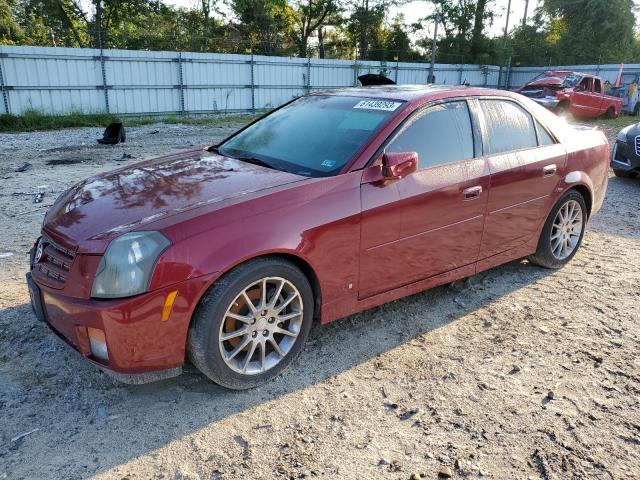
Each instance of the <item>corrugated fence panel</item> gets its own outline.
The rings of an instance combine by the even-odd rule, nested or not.
[[[5,92],[9,109],[13,113],[21,113],[32,108],[47,113],[65,113],[73,111],[96,112],[104,109],[103,94],[96,87],[101,84],[101,74],[100,63],[94,59],[99,54],[99,50],[87,49],[32,47],[7,47],[1,46],[0,54],[6,54],[2,60],[3,84],[10,88]]]
[[[108,111],[123,114],[135,114],[246,111],[275,107],[293,98],[314,90],[357,85],[357,75],[381,73],[401,84],[425,84],[429,70],[429,63],[389,62],[293,58],[209,53],[136,51],[7,46],[0,46],[0,65],[3,86],[0,110],[20,114],[31,108],[47,113],[92,112]],[[500,68],[492,66],[435,64],[434,69],[436,83],[452,85],[464,82],[474,86],[496,87]],[[584,65],[549,67],[515,67],[502,73],[512,89],[548,69],[562,69],[594,73],[613,83],[618,72],[619,65]],[[639,65],[625,65],[625,71],[640,71]]]
[[[151,52],[116,50],[109,50],[104,52],[106,59],[105,63],[106,77],[108,88],[110,111],[120,113],[150,113],[177,112],[181,110],[180,102],[178,54],[173,52]]]

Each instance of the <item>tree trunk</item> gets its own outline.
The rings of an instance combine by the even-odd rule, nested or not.
[[[489,0],[478,0],[476,6],[474,21],[474,25],[472,33],[471,46],[471,54],[474,61],[480,53],[481,43],[481,39],[483,31],[483,24],[485,13],[486,7]]]
[[[318,28],[318,45],[319,43],[318,50],[320,60],[325,58],[324,34],[324,30],[321,26],[321,28]]]

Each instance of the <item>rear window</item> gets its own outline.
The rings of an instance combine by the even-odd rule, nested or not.
[[[256,158],[277,169],[307,176],[329,176],[337,174],[370,139],[381,128],[402,108],[404,102],[397,100],[389,100],[374,98],[339,96],[307,96],[299,99],[265,117],[222,144],[219,148],[221,154],[237,158]]]

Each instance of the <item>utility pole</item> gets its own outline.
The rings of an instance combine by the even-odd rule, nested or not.
[[[528,10],[529,0],[525,0],[525,4],[524,13],[522,21],[522,26],[524,26],[526,25]]]
[[[435,83],[434,70],[436,47],[437,34],[438,24],[440,21],[440,15],[436,13],[435,20],[435,24],[433,37],[432,44],[431,59],[427,83]]]

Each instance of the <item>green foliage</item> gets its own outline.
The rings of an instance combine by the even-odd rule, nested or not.
[[[14,11],[16,6],[14,0],[0,0],[0,44],[17,44],[24,38],[24,32],[16,19],[16,15]]]
[[[615,63],[623,61],[631,61],[634,41],[634,30],[635,20],[632,0],[545,0],[543,6],[544,11],[552,19],[560,22],[561,30],[554,46],[554,61],[559,64],[572,63]]]
[[[158,123],[199,125],[204,126],[222,126],[232,124],[245,124],[258,118],[261,114],[245,114],[202,116],[163,116],[129,117],[121,119],[114,115],[104,113],[92,114],[73,113],[66,115],[48,115],[35,110],[28,110],[19,116],[7,114],[0,115],[0,132],[18,132],[44,130],[53,130],[66,128],[95,127],[103,128],[113,122],[123,121],[126,127],[139,126]]]
[[[439,19],[436,60],[443,63],[505,64],[510,55],[514,65],[529,65],[636,62],[640,61],[640,39],[637,34],[632,0],[543,0],[534,15],[522,26],[519,18],[513,18],[508,36],[488,36],[488,27],[493,21],[496,3],[491,0],[430,0],[434,13],[409,27],[402,16],[389,20],[390,8],[408,0],[198,0],[190,8],[178,8],[158,0],[0,0],[0,44],[111,48],[265,54],[269,55],[312,56],[387,61],[429,61],[436,13]],[[231,7],[232,15],[227,18],[217,5],[224,1]]]
[[[35,110],[26,110],[24,114],[19,116],[7,114],[0,115],[0,132],[11,132],[26,131],[45,130],[76,127],[103,127],[115,121],[119,121],[116,116],[104,113],[92,114],[73,113],[66,115],[47,115]]]

